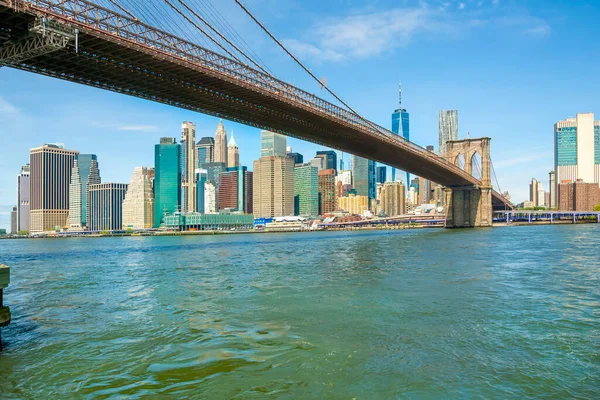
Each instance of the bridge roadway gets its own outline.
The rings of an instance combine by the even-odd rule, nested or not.
[[[439,156],[359,117],[355,114],[264,73],[144,23],[100,6],[87,0],[0,0],[0,59],[3,64],[15,68],[117,92],[227,119],[309,141],[390,165],[446,186],[477,185],[481,182],[463,170]],[[10,60],[9,53],[33,35],[27,27],[36,20],[36,16],[46,17],[48,21],[57,21],[77,34],[77,39],[72,38],[66,46],[22,59]],[[492,197],[495,209],[511,204],[495,190]]]

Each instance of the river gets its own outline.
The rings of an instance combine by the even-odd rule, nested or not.
[[[86,238],[0,241],[0,262],[11,266],[12,284],[5,292],[5,303],[11,307],[14,321],[2,333],[5,348],[0,354],[0,396],[4,398],[129,398],[282,399],[501,398],[600,398],[600,224],[573,226],[540,226],[448,231],[439,229],[166,237]]]

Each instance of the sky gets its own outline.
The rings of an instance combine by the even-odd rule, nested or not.
[[[411,140],[420,145],[438,145],[438,111],[457,108],[459,116],[459,138],[487,136],[492,138],[492,160],[501,189],[509,191],[514,202],[527,201],[531,178],[542,180],[547,190],[548,174],[553,168],[553,124],[581,112],[595,112],[600,119],[600,90],[597,22],[600,18],[600,5],[597,1],[423,0],[378,1],[368,0],[246,0],[246,4],[269,29],[320,78],[362,116],[391,129],[391,115],[398,104],[398,82],[403,85],[403,107],[409,111]],[[153,166],[153,147],[163,135],[180,138],[181,121],[191,121],[197,124],[197,138],[214,135],[219,119],[189,111],[13,69],[2,66],[0,77],[0,228],[8,228],[10,206],[15,204],[17,174],[21,165],[28,163],[30,148],[46,143],[64,143],[66,148],[98,155],[103,182],[128,182],[135,166]],[[277,48],[231,0],[211,0],[213,4],[277,77],[327,99],[326,93]],[[240,150],[241,163],[252,168],[252,162],[260,156],[260,133],[258,129],[224,121],[228,134],[233,131]],[[289,138],[287,143],[310,160],[323,147]]]

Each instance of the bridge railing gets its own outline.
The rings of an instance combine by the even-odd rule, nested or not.
[[[385,138],[387,142],[405,147],[414,153],[426,157],[452,171],[467,181],[478,183],[475,178],[444,158],[440,157],[429,151],[380,126],[365,120],[356,114],[265,73],[157,28],[151,26],[143,22],[86,0],[9,0],[8,4],[14,9],[54,17],[77,27],[83,32],[110,37],[118,42],[125,42],[139,46],[160,57],[168,56],[211,72],[252,85],[253,89],[259,88],[273,95],[314,111],[318,111],[331,119],[336,119],[374,135]]]

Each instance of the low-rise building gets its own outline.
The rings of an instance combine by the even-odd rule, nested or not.
[[[233,213],[206,214],[196,213],[188,213],[186,214],[177,213],[166,216],[163,226],[168,229],[179,231],[194,231],[217,230],[251,230],[254,223],[254,218],[253,214]]]
[[[600,204],[600,186],[596,183],[586,183],[580,180],[573,182],[563,182],[558,185],[559,211],[592,211],[596,205]]]
[[[369,210],[369,200],[368,196],[359,196],[354,194],[350,194],[347,196],[338,198],[338,209],[346,211],[352,214],[356,214],[361,215]]]

